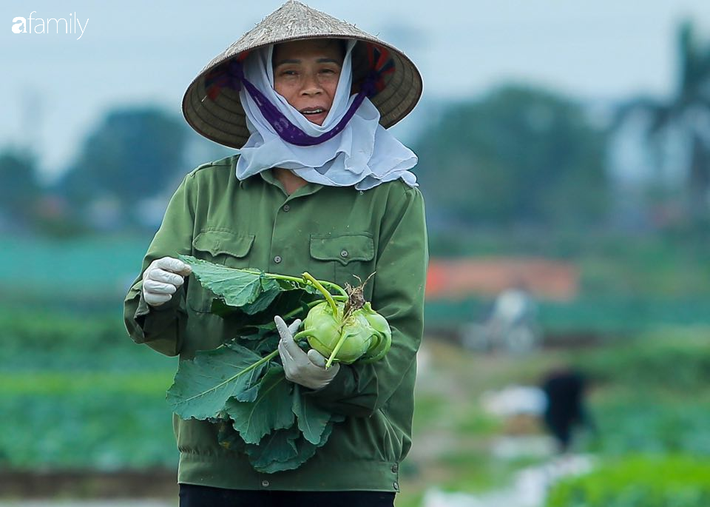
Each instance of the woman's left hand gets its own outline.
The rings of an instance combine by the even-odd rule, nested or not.
[[[280,316],[276,316],[274,320],[280,337],[278,348],[287,380],[312,389],[320,389],[328,385],[338,373],[340,365],[336,363],[329,368],[325,368],[326,360],[319,352],[314,349],[304,352],[293,339],[293,335],[301,324],[300,318],[296,320],[288,327]]]

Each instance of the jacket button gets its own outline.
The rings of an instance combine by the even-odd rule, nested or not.
[[[263,487],[268,487],[270,484],[268,480],[263,480],[262,483],[261,483]]]
[[[391,469],[393,473],[397,473],[398,471],[398,465],[396,464],[394,464]]]
[[[288,212],[290,210],[290,206],[289,204],[285,204],[282,209],[283,209],[284,212]]]
[[[393,486],[395,490],[398,490],[399,488],[398,482],[393,482]]]
[[[347,258],[349,254],[347,250],[342,250],[340,253],[341,257],[346,258]]]
[[[282,259],[281,256],[277,255],[278,256],[275,256],[273,260],[277,264],[281,263]]]

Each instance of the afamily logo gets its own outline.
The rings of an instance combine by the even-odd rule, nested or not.
[[[15,34],[80,34],[77,38],[77,40],[81,39],[88,24],[89,18],[83,24],[76,15],[76,12],[70,13],[68,18],[44,18],[32,17],[38,11],[32,11],[27,18],[23,17],[17,17],[13,18],[12,32]]]

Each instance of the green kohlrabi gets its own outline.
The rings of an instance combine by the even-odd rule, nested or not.
[[[369,302],[365,302],[363,295],[363,285],[353,288],[346,284],[347,301],[335,301],[320,284],[306,273],[304,277],[310,280],[323,294],[326,300],[313,307],[303,321],[303,330],[294,335],[296,340],[307,338],[309,345],[328,358],[326,368],[334,361],[350,364],[358,360],[371,362],[381,359],[389,349],[391,344],[391,329],[385,318],[373,310]]]

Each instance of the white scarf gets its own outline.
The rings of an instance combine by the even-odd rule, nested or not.
[[[242,85],[240,98],[246,114],[250,137],[240,152],[236,168],[237,178],[242,180],[267,169],[278,167],[292,170],[297,175],[309,182],[330,186],[354,186],[358,190],[368,190],[382,183],[400,178],[411,187],[418,186],[415,175],[409,171],[418,161],[416,155],[379,124],[380,113],[370,100],[366,98],[341,133],[320,144],[311,146],[298,146],[284,141],[264,117],[255,102]],[[296,126],[311,136],[318,136],[328,131],[339,122],[356,96],[349,96],[352,81],[351,56],[355,41],[349,40],[333,103],[322,126],[312,123],[275,91],[272,63],[273,45],[258,50],[248,56],[244,64],[244,76],[256,87]]]

